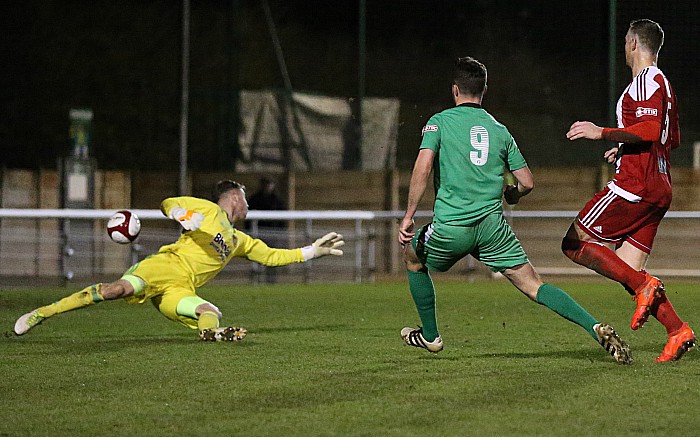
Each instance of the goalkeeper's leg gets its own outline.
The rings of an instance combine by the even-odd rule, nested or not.
[[[180,299],[177,304],[176,311],[177,315],[186,317],[197,320],[197,328],[200,332],[205,330],[218,328],[222,315],[218,308],[214,305],[198,296],[187,296]]]
[[[196,295],[182,297],[177,303],[176,311],[177,317],[188,319],[188,325],[194,328],[191,323],[196,321],[196,328],[199,332],[199,338],[204,341],[240,341],[246,336],[247,332],[244,328],[232,326],[233,327],[220,327],[220,321],[223,316],[216,306]]]
[[[48,305],[38,308],[36,313],[45,318],[51,317],[57,314],[66,312],[92,305],[101,302],[105,300],[102,291],[103,284],[100,283],[89,286],[58,301]]]
[[[106,284],[99,283],[91,285],[58,301],[45,306],[40,307],[22,316],[17,320],[14,330],[16,334],[21,335],[25,333],[46,319],[55,315],[92,305],[106,300],[110,300],[128,296],[133,293],[133,288],[129,282],[123,280],[119,280],[112,283]]]

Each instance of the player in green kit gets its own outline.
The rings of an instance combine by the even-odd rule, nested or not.
[[[199,331],[199,339],[206,341],[237,341],[244,338],[247,331],[239,327],[218,327],[222,315],[217,307],[197,295],[196,290],[214,277],[235,257],[241,257],[268,266],[278,266],[305,261],[327,255],[342,255],[340,248],[344,243],[341,235],[332,232],[317,240],[312,245],[295,249],[270,248],[261,240],[252,238],[233,226],[237,221],[245,219],[248,211],[244,185],[225,179],[216,185],[214,197],[216,202],[193,197],[177,197],[164,199],[160,206],[163,214],[179,223],[183,228],[183,233],[175,243],[161,247],[159,251],[133,266],[118,280],[111,283],[100,283],[91,285],[56,302],[36,309],[20,317],[15,323],[14,332],[21,336],[48,318],[58,314],[92,305],[103,301],[123,298],[127,303],[142,303],[148,300],[167,318]]]
[[[434,115],[423,129],[423,138],[410,181],[407,210],[400,226],[398,238],[403,248],[410,289],[422,323],[421,329],[405,328],[400,333],[406,344],[437,353],[443,349],[443,341],[439,334],[435,312],[435,291],[429,271],[447,271],[459,260],[470,254],[488,266],[492,271],[502,273],[517,288],[532,300],[547,307],[583,328],[620,363],[629,364],[632,360],[629,349],[610,325],[600,323],[561,289],[544,283],[530,263],[518,240],[505,220],[502,211],[502,196],[512,205],[531,191],[534,185],[532,175],[515,141],[506,128],[480,106],[486,87],[486,67],[471,57],[457,59],[452,90],[455,106]],[[433,171],[436,195],[433,222],[414,232],[413,218]],[[504,174],[510,170],[518,184],[504,187]]]

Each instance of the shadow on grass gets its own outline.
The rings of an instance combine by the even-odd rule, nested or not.
[[[602,349],[598,352],[583,350],[570,350],[562,351],[562,350],[543,352],[519,352],[497,353],[492,353],[473,355],[470,357],[477,358],[493,358],[516,359],[537,359],[542,358],[551,359],[562,358],[580,360],[585,360],[591,362],[601,362],[614,360],[612,358],[605,350]]]
[[[516,359],[530,359],[545,358],[549,359],[564,358],[578,360],[586,360],[592,362],[597,362],[614,361],[607,352],[601,349],[599,353],[595,351],[572,350],[564,351],[536,352],[525,352],[495,353],[472,355],[473,358],[493,358]],[[639,359],[641,353],[645,353],[653,354],[655,357],[661,353],[663,345],[656,347],[648,346],[637,348],[632,347],[632,356],[635,361],[639,363],[649,361],[647,358]],[[680,361],[694,361],[700,359],[697,351],[691,350],[684,355]]]
[[[274,333],[279,332],[283,333],[290,332],[297,332],[316,331],[320,332],[325,331],[341,331],[349,329],[349,325],[337,324],[330,324],[328,325],[297,326],[290,326],[271,328],[260,328],[256,329],[251,333]]]
[[[72,336],[17,336],[9,330],[0,341],[6,344],[42,346],[41,350],[32,350],[39,354],[44,354],[45,348],[50,347],[58,348],[73,355],[82,355],[103,352],[113,352],[128,349],[144,349],[165,346],[185,346],[189,345],[209,347],[216,347],[223,345],[237,347],[251,347],[255,345],[254,341],[250,339],[238,342],[201,342],[196,335],[180,334],[130,337],[126,335],[117,334],[102,336],[98,338],[92,337],[79,338]]]

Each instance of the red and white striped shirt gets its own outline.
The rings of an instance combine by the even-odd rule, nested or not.
[[[663,207],[670,206],[672,195],[670,168],[670,150],[678,146],[680,141],[680,134],[676,98],[674,91],[662,71],[653,65],[644,69],[635,77],[622,94],[618,101],[616,111],[619,128],[625,128],[644,121],[658,121],[661,125],[661,131],[658,139],[650,142],[632,143],[620,143],[619,157],[617,161],[615,178],[609,185],[612,191],[631,201],[643,201]]]

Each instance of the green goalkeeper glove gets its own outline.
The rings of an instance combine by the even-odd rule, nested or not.
[[[200,228],[204,218],[203,214],[193,210],[187,210],[179,206],[175,206],[170,210],[169,215],[170,218],[178,222],[185,230],[192,231]]]
[[[312,245],[301,248],[304,261],[329,255],[339,256],[343,256],[343,251],[338,248],[342,247],[345,243],[342,235],[334,232],[331,232],[316,240]]]

